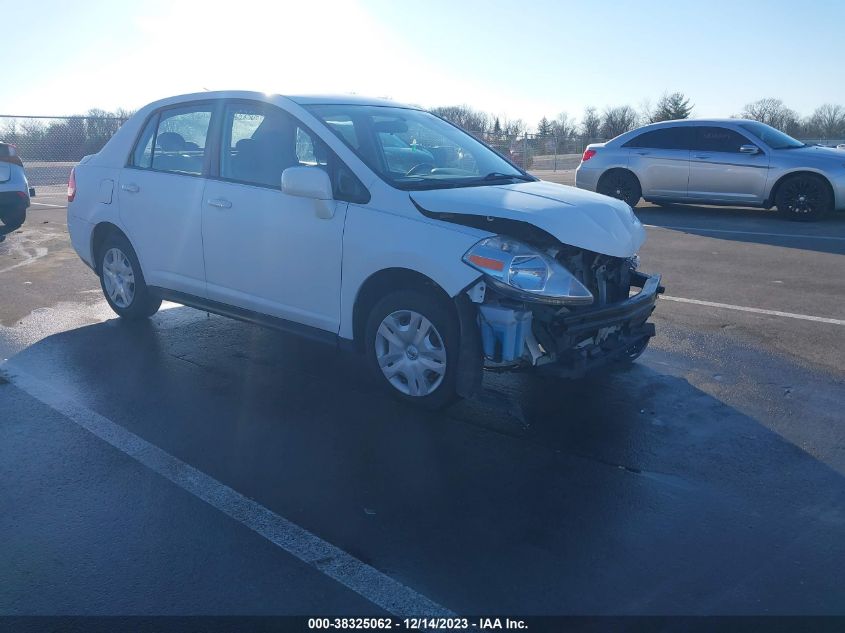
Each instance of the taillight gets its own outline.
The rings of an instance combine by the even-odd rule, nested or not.
[[[68,202],[73,202],[75,197],[76,192],[75,169],[76,168],[72,168],[70,173],[69,178],[67,189],[67,198]]]
[[[594,149],[586,149],[583,154],[582,158],[582,162],[585,162],[591,159],[598,152]]]

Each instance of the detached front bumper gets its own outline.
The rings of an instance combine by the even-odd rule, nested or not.
[[[647,275],[634,271],[631,278],[631,286],[642,290],[624,301],[609,305],[541,318],[535,313],[533,332],[545,350],[551,353],[545,363],[538,362],[537,370],[565,377],[575,378],[625,358],[633,358],[640,354],[655,333],[654,325],[647,322],[656,305],[657,298],[664,290],[660,283],[660,275]]]

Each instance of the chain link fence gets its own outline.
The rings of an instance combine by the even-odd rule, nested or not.
[[[584,150],[588,144],[605,141],[606,139],[575,136],[562,137],[554,134],[543,135],[526,133],[508,136],[487,132],[469,131],[472,135],[486,143],[516,164],[526,170],[537,171],[563,171],[575,169],[578,165]]]
[[[30,185],[43,193],[60,192],[66,187],[70,170],[83,156],[98,152],[128,118],[116,116],[81,116],[57,117],[0,115],[0,141],[15,145],[19,156],[24,163]]]
[[[0,115],[0,141],[14,144],[25,165],[30,185],[43,192],[61,191],[66,185],[70,170],[83,156],[98,152],[128,118],[124,116],[80,116],[60,117]],[[528,134],[509,135],[493,132],[469,132],[524,169],[539,173],[575,170],[587,144],[606,141],[606,139],[568,135],[564,137],[553,134]],[[845,143],[845,139],[806,139],[806,143],[833,146]]]

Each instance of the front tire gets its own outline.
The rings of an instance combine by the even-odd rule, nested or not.
[[[620,358],[620,362],[624,365],[632,365],[646,350],[650,340],[649,338],[645,338],[630,346]]]
[[[129,241],[122,235],[113,232],[104,241],[98,252],[98,267],[103,293],[112,310],[121,317],[130,320],[138,320],[148,318],[157,312],[161,304],[161,299],[153,295],[145,282],[137,256]]]
[[[598,182],[596,191],[601,194],[622,200],[631,206],[632,208],[636,206],[642,197],[642,192],[640,184],[637,178],[632,172],[622,169],[612,169],[602,175]]]
[[[826,183],[820,177],[807,174],[802,174],[788,178],[779,186],[775,201],[779,214],[784,218],[795,221],[815,221],[820,219],[833,208],[833,202],[831,193]]]
[[[381,387],[403,401],[429,409],[438,409],[456,400],[456,372],[459,337],[457,318],[447,301],[431,291],[399,290],[386,295],[371,310],[366,327],[365,344],[368,363]]]

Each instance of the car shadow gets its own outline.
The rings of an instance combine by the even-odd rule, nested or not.
[[[641,205],[634,210],[643,223],[699,236],[732,241],[778,246],[836,254],[845,254],[845,212],[838,211],[830,214],[820,222],[794,222],[780,218],[776,211],[750,208],[671,204],[662,207]]]
[[[471,613],[732,613],[835,613],[841,611],[845,481],[839,473],[755,419],[644,359],[629,369],[570,383],[526,374],[488,376],[486,395],[439,412],[419,411],[382,394],[359,358],[326,346],[185,308],[173,308],[141,324],[113,320],[51,335],[9,359],[9,373],[25,370],[175,456],[380,569],[387,570],[435,600]]]

